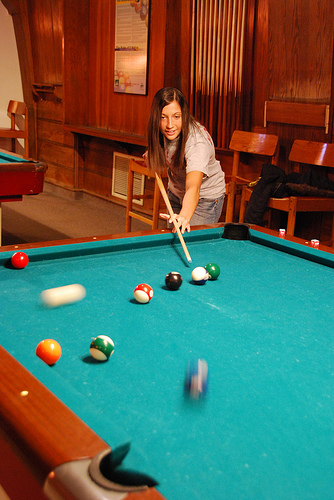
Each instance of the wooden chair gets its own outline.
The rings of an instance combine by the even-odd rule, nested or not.
[[[232,174],[231,179],[226,188],[227,202],[226,215],[225,222],[233,222],[234,209],[235,205],[235,199],[238,185],[244,185],[249,183],[252,179],[247,179],[240,176],[239,168],[240,160],[240,153],[247,153],[265,158],[265,160],[273,162],[277,151],[278,137],[274,135],[264,134],[235,130],[232,136],[229,147],[234,152],[233,157]]]
[[[300,195],[281,198],[270,198],[268,205],[269,208],[283,211],[288,213],[288,218],[286,234],[292,236],[294,235],[296,216],[297,212],[334,212],[334,198],[329,198],[317,196],[298,196]],[[293,162],[295,172],[299,172],[301,165],[319,166],[324,167],[334,168],[334,144],[324,143],[302,140],[295,140],[292,147],[289,157],[289,161]],[[246,208],[247,201],[249,201],[252,191],[249,187],[245,186],[242,193],[239,218],[239,222],[243,222]],[[334,234],[334,225],[332,221],[332,225],[331,242]]]
[[[132,217],[152,226],[152,230],[158,229],[159,215],[161,196],[160,190],[154,172],[148,169],[144,161],[131,159],[129,163],[128,178],[127,196],[126,219],[126,232],[131,232],[131,225]],[[147,195],[134,195],[133,191],[134,183],[134,174],[135,172],[145,176],[146,177],[154,178],[154,189],[153,196],[149,194]],[[133,210],[133,200],[138,199],[147,199],[149,198],[153,198],[153,205],[152,212],[148,214],[141,213]],[[161,177],[165,178],[166,174]]]
[[[10,118],[10,128],[0,128],[0,138],[7,138],[11,139],[11,151],[15,153],[16,151],[16,139],[24,139],[24,149],[25,147],[24,157],[28,158],[29,156],[28,126],[28,120],[27,107],[25,103],[11,100],[9,103],[7,110],[8,115]]]

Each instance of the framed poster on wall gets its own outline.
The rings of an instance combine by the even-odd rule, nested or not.
[[[149,28],[149,0],[116,0],[115,33],[114,86],[114,92],[123,93],[146,95],[147,91],[148,48]]]

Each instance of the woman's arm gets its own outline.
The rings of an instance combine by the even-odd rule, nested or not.
[[[203,172],[197,171],[192,171],[187,174],[186,179],[186,191],[182,203],[182,208],[179,215],[178,221],[181,227],[181,232],[183,232],[187,229],[189,232],[190,228],[189,223],[193,214],[194,214],[196,208],[199,200],[199,194],[202,182],[203,176]],[[189,226],[189,229],[186,227]]]
[[[190,232],[190,226],[189,222],[197,206],[199,199],[199,194],[202,181],[203,177],[203,173],[199,171],[192,171],[187,174],[186,179],[186,191],[182,203],[182,208],[179,214],[175,214],[175,219],[179,226],[182,234],[186,231]],[[160,214],[161,217],[168,220],[171,224],[173,222],[172,218],[166,214]],[[173,232],[175,232],[175,228],[173,228]]]

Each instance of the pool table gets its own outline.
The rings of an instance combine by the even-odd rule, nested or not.
[[[20,155],[0,149],[0,246],[1,244],[1,202],[18,201],[22,201],[23,195],[36,194],[41,193],[43,190],[44,176],[47,169],[47,165],[41,162],[24,158]]]
[[[0,250],[1,307],[0,361],[0,482],[14,500],[23,498],[114,499],[212,500],[217,499],[328,499],[334,496],[333,384],[334,288],[334,252],[329,248],[311,249],[309,243],[293,238],[279,238],[276,232],[237,224],[203,227],[184,236],[192,261],[189,265],[176,235],[168,230],[5,247]],[[78,282],[86,288],[86,297],[79,302],[54,308],[45,307],[39,297],[43,290]],[[203,359],[208,363],[208,388],[206,393],[194,399],[183,389],[189,361]],[[56,339],[62,346],[62,357],[50,367],[35,355],[36,345],[44,338]],[[116,345],[109,361],[99,362],[90,357],[90,340],[101,334],[111,337]],[[191,277],[192,268],[217,263],[222,271],[218,278],[196,286]],[[150,284],[155,292],[148,304],[136,303],[133,293],[135,286],[142,282]],[[26,251],[30,263],[23,269],[13,269],[9,259],[15,250]],[[171,291],[165,285],[165,275],[171,271],[179,271],[184,279],[181,288]]]

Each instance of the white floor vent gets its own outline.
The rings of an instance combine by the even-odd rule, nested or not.
[[[126,200],[127,198],[127,193],[128,171],[130,159],[134,159],[141,160],[141,158],[136,157],[115,152],[113,156],[113,163],[112,186],[112,195],[121,199]],[[145,176],[142,175],[135,172],[134,174],[134,178],[133,195],[144,195],[144,190]],[[139,205],[143,206],[143,200],[134,200],[133,202]]]

